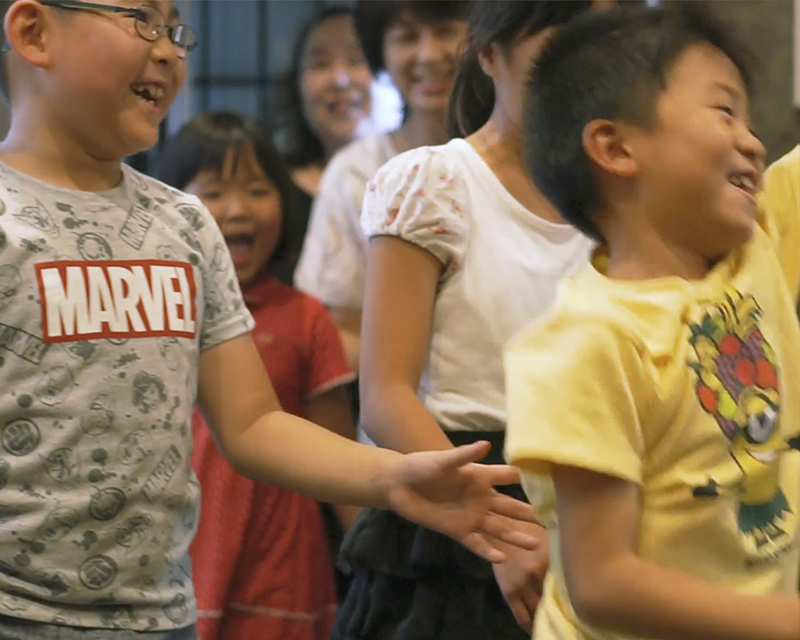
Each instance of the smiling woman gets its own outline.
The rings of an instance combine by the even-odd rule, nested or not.
[[[351,366],[358,367],[360,317],[366,272],[367,241],[361,229],[359,218],[367,182],[383,164],[399,153],[421,146],[440,144],[447,140],[445,121],[448,98],[453,86],[459,50],[466,34],[467,20],[472,4],[468,1],[385,0],[381,2],[363,0],[356,3],[354,14],[357,33],[372,73],[386,71],[402,97],[405,117],[401,126],[391,133],[369,136],[347,146],[333,158],[321,180],[294,280],[300,289],[321,300],[332,309],[343,333]]]

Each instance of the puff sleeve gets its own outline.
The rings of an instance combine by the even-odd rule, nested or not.
[[[454,164],[441,149],[428,147],[414,150],[398,156],[384,166],[369,183],[365,195],[361,220],[364,233],[369,237],[388,235],[397,237],[421,247],[435,256],[444,265],[446,277],[453,274],[462,262],[469,240],[468,193],[465,183]]]

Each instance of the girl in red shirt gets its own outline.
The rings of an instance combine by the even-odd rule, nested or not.
[[[161,179],[175,187],[198,196],[214,216],[224,236],[248,306],[255,320],[254,337],[284,411],[302,416],[343,435],[354,438],[354,428],[345,386],[354,377],[346,362],[337,329],[323,306],[316,300],[280,282],[269,270],[279,262],[288,243],[284,231],[293,206],[290,178],[269,136],[253,122],[231,112],[203,113],[187,125],[168,143],[161,158]],[[315,501],[277,487],[254,482],[235,473],[219,451],[201,417],[197,414],[193,425],[195,446],[192,463],[202,485],[201,519],[191,550],[199,615],[198,632],[201,640],[328,640],[336,603],[332,564],[320,507]],[[344,506],[335,508],[345,528],[355,516],[356,510]]]

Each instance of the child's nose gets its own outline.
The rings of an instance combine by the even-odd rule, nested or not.
[[[335,86],[339,88],[347,88],[349,85],[351,80],[349,70],[347,66],[344,62],[338,62],[333,68],[333,78]]]
[[[247,216],[247,210],[244,197],[237,193],[233,193],[226,199],[225,214],[225,218],[232,219],[243,218]]]
[[[763,170],[766,162],[766,149],[763,143],[747,125],[741,124],[742,130],[739,137],[739,148],[741,153],[756,166]]]
[[[420,63],[429,62],[434,62],[438,61],[444,57],[444,47],[438,35],[432,29],[423,29],[420,35],[417,50],[417,58]]]
[[[185,57],[185,52],[179,52],[177,47],[172,41],[166,29],[152,45],[152,53],[158,62],[170,64],[175,64],[181,59]]]

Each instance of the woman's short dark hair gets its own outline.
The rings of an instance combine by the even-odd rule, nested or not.
[[[352,16],[352,10],[348,5],[334,4],[326,6],[319,12],[303,27],[294,45],[292,63],[289,71],[280,83],[280,113],[276,124],[280,134],[279,138],[285,160],[290,167],[297,168],[311,164],[324,162],[326,154],[323,144],[307,122],[302,105],[301,84],[303,53],[310,36],[315,29],[329,20],[343,16]]]
[[[354,11],[355,28],[367,62],[374,75],[386,69],[383,51],[385,33],[399,15],[405,12],[410,13],[427,23],[458,19],[466,20],[469,16],[473,3],[471,0],[357,0]]]
[[[280,261],[287,245],[286,230],[288,226],[287,221],[293,214],[295,194],[290,177],[283,160],[268,133],[254,121],[231,111],[203,112],[181,128],[179,132],[167,141],[160,156],[159,179],[171,186],[183,190],[202,172],[209,171],[221,173],[228,154],[233,151],[234,170],[241,157],[241,153],[247,149],[252,149],[256,159],[267,178],[274,184],[280,196],[282,217],[281,233],[273,253],[265,268],[269,270]]]
[[[596,119],[620,120],[649,129],[655,125],[658,100],[667,87],[668,75],[681,54],[692,45],[707,44],[723,52],[739,70],[748,92],[752,91],[754,57],[729,27],[716,19],[699,3],[688,2],[662,9],[637,9],[593,12],[574,21],[556,35],[540,58],[531,80],[531,96],[525,118],[526,162],[536,184],[567,221],[590,237],[603,241],[602,234],[591,217],[601,204],[596,173],[583,145],[583,132],[587,124]]]
[[[563,24],[591,7],[591,0],[529,0],[524,2],[517,0],[477,0],[470,17],[467,37],[448,106],[448,131],[451,137],[465,137],[475,132],[488,121],[494,106],[494,87],[491,79],[484,74],[479,63],[479,53],[491,44],[498,44],[507,54],[516,42],[550,27]]]

